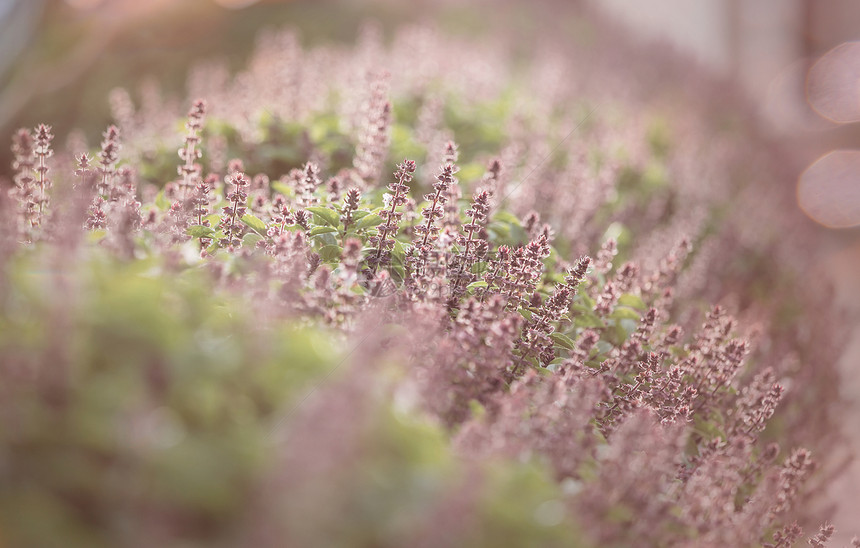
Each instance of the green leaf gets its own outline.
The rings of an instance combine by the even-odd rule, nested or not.
[[[706,420],[699,414],[695,414],[693,417],[693,431],[706,439],[720,438],[725,440],[725,435],[722,430],[721,426],[716,421]]]
[[[556,372],[561,364],[567,359],[565,358],[554,358],[546,367],[546,369],[553,372]]]
[[[569,337],[561,333],[554,332],[550,334],[550,338],[558,345],[570,350],[575,349],[575,342]]]
[[[319,219],[329,225],[335,227],[339,226],[340,218],[337,212],[327,207],[318,206],[306,207],[305,209],[311,212]]]
[[[263,221],[256,217],[250,214],[245,214],[241,220],[244,224],[262,236],[266,234],[267,230],[267,225]]]
[[[511,225],[510,240],[513,244],[518,245],[523,245],[529,241],[529,236],[523,228],[518,225]]]
[[[317,234],[312,236],[312,240],[315,245],[320,248],[331,245],[337,246],[338,244],[337,238],[330,232],[324,232],[326,233]]]
[[[309,236],[313,236],[321,234],[338,232],[336,228],[329,226],[314,226],[309,232]]]
[[[164,194],[163,190],[156,195],[155,204],[159,209],[163,211],[169,209],[171,204]]]
[[[206,250],[206,253],[212,255],[220,248],[220,241],[216,238],[209,246]]]
[[[486,272],[488,267],[489,263],[484,261],[485,262],[477,262],[472,265],[470,269],[470,273],[480,274]]]
[[[264,238],[258,234],[254,233],[248,233],[242,238],[243,246],[251,248],[255,247],[257,243]]]
[[[597,316],[593,314],[589,313],[585,313],[578,316],[574,319],[574,326],[581,328],[602,328],[606,326],[604,322]]]
[[[493,216],[493,220],[506,223],[517,226],[521,226],[520,220],[513,214],[509,212],[505,211],[499,211]]]
[[[632,294],[625,294],[618,298],[618,303],[625,306],[639,310],[645,310],[648,308],[646,304],[640,296]]]
[[[342,248],[336,245],[326,245],[319,249],[318,253],[320,257],[323,262],[335,262],[339,260],[341,256]]]
[[[610,352],[614,347],[608,341],[600,340],[596,343],[595,347],[597,350],[598,354],[605,354]]]
[[[380,225],[385,221],[378,215],[374,214],[370,214],[363,217],[356,222],[354,226],[355,229],[364,229],[374,227]]]
[[[288,197],[294,196],[294,189],[285,183],[280,181],[275,181],[270,184],[272,189]]]
[[[221,221],[221,216],[217,214],[211,214],[204,217],[203,218],[204,221],[209,221],[210,225],[214,227],[219,225]]]
[[[405,270],[404,266],[405,262],[405,251],[400,241],[395,240],[391,253],[391,261],[387,268],[393,279],[396,283],[402,282],[405,278]]]
[[[486,288],[488,284],[487,283],[486,281],[482,280],[478,280],[467,285],[466,289],[469,291],[472,291],[479,288]]]
[[[479,180],[486,170],[486,168],[483,164],[475,162],[467,163],[461,166],[457,177],[462,181],[472,181]]]
[[[405,251],[401,242],[395,239],[391,253],[392,261],[395,265],[403,266],[405,263]]]
[[[631,319],[623,318],[618,321],[618,327],[624,330],[623,336],[624,340],[638,328],[638,321]]]
[[[581,310],[587,312],[593,310],[596,304],[594,300],[589,297],[585,292],[579,292],[575,297],[573,306],[574,310]]]
[[[488,229],[492,235],[493,239],[495,240],[499,239],[506,240],[510,234],[510,226],[506,224],[498,222],[493,222],[489,224]]]
[[[480,420],[480,419],[484,417],[486,413],[485,407],[478,401],[474,399],[470,399],[468,404],[472,417]]]
[[[88,232],[87,237],[88,242],[97,242],[104,238],[107,234],[106,230],[102,229],[96,229]]]
[[[636,310],[626,307],[616,307],[613,311],[609,316],[610,318],[617,319],[623,319],[640,320],[640,314]]]
[[[193,225],[186,230],[187,234],[194,238],[212,237],[215,233],[214,229],[208,226],[202,225]]]
[[[551,377],[557,368],[555,365],[552,370],[544,366],[540,362],[534,363],[533,361],[533,365],[537,366],[536,372],[542,376],[547,378]],[[532,361],[531,359],[528,361]]]

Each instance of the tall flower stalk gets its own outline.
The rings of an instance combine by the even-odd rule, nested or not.
[[[394,246],[394,239],[399,229],[399,223],[403,213],[396,209],[406,203],[406,196],[409,190],[408,184],[411,180],[416,169],[416,163],[409,159],[398,165],[394,176],[395,180],[388,186],[391,194],[386,194],[386,207],[380,214],[386,221],[379,227],[377,235],[373,236],[370,241],[376,247],[368,261],[371,272],[376,273],[381,266],[389,265],[391,258],[391,251]]]
[[[453,163],[446,163],[441,169],[436,177],[436,181],[433,186],[434,193],[425,195],[424,199],[430,202],[428,206],[422,209],[423,223],[415,228],[415,233],[421,236],[421,242],[417,246],[425,246],[432,242],[438,235],[440,229],[436,222],[444,217],[444,206],[448,198],[448,190],[450,185],[454,183],[454,175],[458,169]]]
[[[203,156],[199,147],[206,110],[206,102],[201,100],[195,100],[188,113],[185,125],[186,133],[183,144],[179,151],[179,157],[183,162],[177,169],[178,173],[182,178],[180,185],[179,199],[190,199],[195,192],[197,185],[201,178],[201,168],[197,161]]]
[[[233,251],[239,249],[242,245],[242,236],[244,232],[244,226],[242,221],[247,209],[246,205],[250,181],[246,174],[236,169],[227,176],[226,183],[232,185],[233,189],[227,196],[228,205],[223,207],[219,228],[225,235],[220,241],[221,246]]]
[[[116,166],[119,159],[119,151],[121,146],[119,140],[119,129],[114,125],[110,125],[103,134],[103,139],[98,156],[100,166],[98,170],[100,176],[96,188],[96,194],[102,197],[106,200],[110,200],[114,199],[114,179],[116,175]]]
[[[364,106],[363,120],[358,141],[353,165],[358,177],[358,181],[365,188],[372,186],[380,176],[383,164],[389,148],[390,140],[390,128],[392,121],[392,105],[388,99],[389,81],[390,76],[387,72],[382,71],[369,75],[371,91],[370,95]]]
[[[461,234],[458,238],[458,242],[462,247],[462,253],[455,276],[452,296],[457,298],[462,290],[475,276],[471,275],[468,271],[477,261],[479,257],[487,253],[489,245],[486,239],[486,235],[480,236],[485,230],[485,226],[488,220],[490,205],[490,193],[486,190],[482,190],[475,195],[470,209],[466,211],[466,215],[470,220],[461,226],[465,234]]]
[[[557,285],[551,297],[544,302],[538,309],[532,312],[529,319],[523,328],[523,333],[517,344],[521,360],[518,368],[514,369],[514,374],[524,369],[528,358],[534,357],[545,367],[555,358],[553,341],[550,337],[569,310],[572,300],[576,293],[577,288],[583,280],[591,261],[590,257],[585,256],[580,258],[576,264],[568,273],[563,284]]]
[[[350,226],[353,222],[355,213],[358,209],[361,199],[361,191],[356,188],[351,188],[346,193],[344,199],[344,203],[341,209],[341,214],[340,219],[343,225],[344,233],[348,232]]]
[[[23,128],[17,131],[13,138],[12,151],[14,159],[12,166],[14,171],[13,182],[15,186],[11,192],[18,205],[19,219],[19,226],[18,230],[22,239],[27,239],[25,235],[37,221],[38,211],[35,171],[36,160],[35,151],[35,142],[30,131]]]
[[[37,192],[35,197],[38,213],[33,223],[35,227],[41,224],[43,216],[49,203],[49,196],[48,191],[51,187],[52,182],[48,175],[49,171],[48,160],[53,154],[51,143],[54,137],[51,126],[41,124],[36,128],[35,135],[35,144],[34,152],[36,159],[36,184]]]

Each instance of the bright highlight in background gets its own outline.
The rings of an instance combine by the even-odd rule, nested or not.
[[[860,42],[846,42],[824,54],[810,69],[807,80],[807,95],[809,103],[820,115],[833,121],[843,123],[860,121]]]
[[[860,151],[846,150],[839,150],[827,154],[810,166],[800,177],[797,189],[798,204],[808,216],[817,222],[829,228],[847,228],[860,225]]]

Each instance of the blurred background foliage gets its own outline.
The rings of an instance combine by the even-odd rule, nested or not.
[[[80,129],[91,143],[97,142],[103,128],[112,122],[107,98],[112,88],[125,87],[135,101],[140,101],[141,86],[154,82],[167,97],[184,98],[186,80],[190,69],[204,61],[217,60],[238,71],[253,50],[260,30],[287,26],[295,30],[304,46],[326,43],[352,43],[368,20],[379,25],[384,38],[390,37],[397,25],[412,23],[429,24],[451,34],[472,37],[502,35],[519,65],[531,64],[534,45],[550,36],[564,36],[564,42],[577,50],[559,54],[593,55],[622,64],[637,83],[672,108],[689,101],[680,84],[679,60],[667,50],[624,49],[626,40],[636,41],[624,32],[614,32],[612,37],[601,36],[593,22],[596,12],[586,2],[545,0],[534,5],[508,0],[487,3],[420,0],[414,2],[337,0],[261,0],[239,10],[226,7],[250,4],[225,0],[136,1],[132,0],[8,1],[15,8],[6,12],[6,26],[13,26],[7,37],[6,70],[0,73],[0,134],[10,136],[15,129],[50,121],[61,145],[71,130]],[[713,118],[715,127],[736,128],[739,112],[735,90],[721,85],[718,92],[707,94],[708,108],[698,114]],[[458,117],[458,105],[446,105],[445,121],[464,141],[459,144],[468,148],[470,140],[487,140],[496,129],[491,122],[499,119],[494,110],[504,105],[487,105],[487,122],[468,129]],[[0,147],[0,174],[10,176],[11,154],[8,147]],[[395,105],[395,122],[408,123],[414,105]],[[665,54],[658,65],[652,62],[654,53]],[[24,46],[13,56],[15,42]]]
[[[310,0],[287,2],[262,2],[241,10],[228,9],[210,0],[131,2],[120,0],[82,10],[62,1],[43,2],[34,33],[25,36],[26,47],[11,63],[0,81],[0,133],[9,136],[16,127],[30,127],[41,121],[50,120],[57,135],[64,136],[72,129],[80,129],[94,138],[111,122],[107,99],[110,90],[118,86],[128,87],[132,94],[144,79],[154,79],[166,94],[182,96],[189,69],[197,62],[215,57],[225,61],[234,69],[242,66],[254,47],[257,34],[264,27],[288,25],[301,30],[301,39],[307,44],[329,41],[349,42],[354,40],[361,21],[370,18],[383,22],[401,19],[407,10],[375,4],[369,9],[354,2],[322,2]],[[9,172],[9,150],[2,150],[3,172]]]
[[[524,6],[512,4],[493,14],[455,3],[411,2],[359,2],[348,0],[261,1],[242,9],[231,9],[212,0],[150,1],[107,0],[100,2],[77,2],[87,8],[73,6],[76,2],[28,0],[7,14],[8,22],[19,23],[14,41],[25,45],[17,56],[4,59],[9,66],[0,77],[0,135],[10,135],[17,127],[30,127],[48,119],[61,138],[74,128],[95,139],[111,121],[107,98],[111,89],[126,86],[133,95],[144,80],[155,80],[166,95],[184,97],[188,70],[201,61],[217,58],[235,70],[242,66],[253,49],[260,29],[286,26],[296,29],[304,46],[330,42],[353,43],[362,24],[369,20],[381,24],[382,32],[389,36],[395,24],[431,20],[449,33],[477,35],[505,20],[518,20],[513,32],[531,35],[538,31],[534,15]],[[9,173],[11,156],[6,146],[0,153],[0,173]],[[581,21],[566,11],[556,24],[582,25]],[[34,29],[24,21],[36,18]]]

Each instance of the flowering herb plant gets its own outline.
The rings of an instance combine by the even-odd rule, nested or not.
[[[803,313],[823,296],[801,283],[799,271],[750,273],[749,263],[786,250],[735,205],[730,180],[705,189],[691,184],[689,156],[705,147],[702,137],[682,126],[672,149],[666,121],[619,98],[598,106],[535,68],[528,87],[513,86],[511,73],[488,72],[481,53],[424,29],[408,28],[386,49],[369,29],[353,50],[301,50],[289,31],[264,37],[248,71],[218,86],[214,67],[193,73],[184,135],[164,130],[177,124],[165,106],[161,115],[140,111],[122,89],[113,94],[114,119],[97,150],[54,151],[50,126],[16,132],[13,188],[2,200],[0,255],[0,424],[0,537],[14,545],[115,546],[133,542],[289,546],[791,546],[820,514],[810,500],[817,462],[807,448],[831,448],[832,412],[825,405],[839,333],[826,309],[811,326]],[[739,160],[747,152],[727,139],[709,138],[715,157]],[[834,530],[826,523],[809,543],[822,547]],[[457,70],[435,59],[460,58]],[[622,121],[602,112],[626,108]]]

